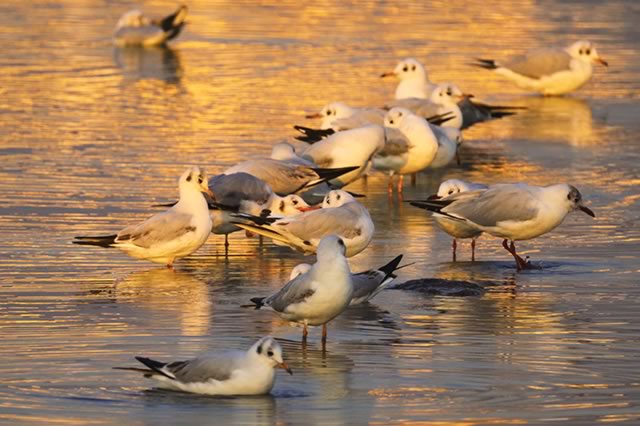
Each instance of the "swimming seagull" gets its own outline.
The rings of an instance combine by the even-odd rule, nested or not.
[[[346,247],[346,256],[351,257],[366,249],[372,239],[375,228],[367,209],[361,204],[349,193],[343,190],[333,190],[326,195],[320,209],[305,212],[294,216],[282,218],[262,217],[241,214],[235,215],[238,219],[232,223],[248,231],[271,238],[276,244],[288,246],[305,254],[315,253],[322,239],[328,235],[335,234],[341,237]]]
[[[202,193],[212,194],[209,189],[205,172],[198,167],[191,167],[182,174],[179,180],[180,200],[167,211],[152,216],[140,224],[128,226],[116,234],[104,236],[81,236],[75,237],[74,244],[89,245],[118,248],[134,258],[144,259],[157,263],[163,263],[171,268],[175,260],[192,254],[204,244],[210,234],[212,224],[207,201]]]
[[[342,239],[336,235],[328,235],[319,242],[317,253],[317,262],[306,272],[296,277],[275,293],[267,297],[251,298],[257,309],[264,307],[270,308],[283,318],[303,325],[303,342],[309,333],[306,327],[322,325],[322,342],[326,344],[327,334],[326,324],[339,315],[347,308],[351,300],[353,292],[353,287],[349,265],[345,256],[346,248]]]
[[[282,368],[290,374],[294,374],[284,361],[282,348],[274,338],[268,336],[260,339],[245,352],[240,351],[203,354],[190,360],[165,363],[144,357],[134,357],[147,368],[113,367],[116,369],[140,372],[144,373],[144,377],[156,380],[159,388],[199,394],[214,395],[260,395],[269,393],[273,387],[275,379],[274,368]]]
[[[545,95],[561,95],[577,90],[589,81],[593,73],[592,64],[598,63],[608,68],[608,63],[599,56],[593,44],[588,41],[578,41],[565,48],[548,48],[531,51],[521,56],[515,57],[503,62],[496,61],[491,59],[478,59],[473,65],[494,71],[498,74],[510,80],[523,89],[539,92]]]
[[[397,277],[394,272],[409,265],[398,266],[404,255],[399,255],[388,263],[379,268],[351,274],[353,286],[353,292],[350,305],[354,305],[361,304],[370,300],[390,284]],[[310,264],[302,263],[293,268],[289,276],[290,281],[294,279],[298,276],[307,272],[313,267]]]
[[[442,214],[434,213],[433,216],[438,226],[445,232],[453,237],[452,248],[452,261],[456,262],[457,239],[466,239],[471,238],[471,243],[472,255],[471,260],[475,262],[475,254],[476,238],[482,234],[482,231],[475,226],[465,221],[454,219]],[[450,179],[441,183],[436,194],[429,197],[429,200],[445,200],[449,197],[462,192],[473,191],[482,191],[488,189],[487,185],[467,182],[456,179]]]
[[[114,44],[119,47],[130,46],[139,46],[148,47],[161,45],[178,36],[185,24],[185,20],[187,15],[187,7],[182,4],[177,11],[159,21],[149,19],[139,10],[132,10],[124,14],[118,21],[113,37]]]
[[[514,257],[518,270],[530,267],[530,263],[517,254],[514,241],[527,240],[546,234],[561,224],[568,213],[578,209],[595,218],[593,211],[583,205],[582,196],[578,189],[569,184],[558,184],[545,187],[541,187],[524,184],[498,184],[490,186],[488,189],[463,192],[449,196],[443,199],[431,200],[411,201],[410,204],[445,216],[454,220],[458,220],[475,227],[481,231],[503,239],[503,247]]]

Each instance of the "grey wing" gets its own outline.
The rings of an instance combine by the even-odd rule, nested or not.
[[[256,177],[247,173],[241,172],[224,175],[219,175],[212,177],[209,181],[209,187],[214,194],[216,201],[222,204],[235,207],[239,207],[242,201],[253,201],[261,205],[267,202],[270,198],[273,192],[268,184]]]
[[[187,233],[196,231],[195,227],[191,225],[192,215],[183,213],[178,213],[173,210],[170,210],[153,216],[139,224],[130,226],[125,228],[118,233],[115,243],[129,243],[141,247],[148,248],[154,245],[165,243],[180,237]]]
[[[166,369],[174,375],[176,379],[183,383],[200,382],[205,382],[209,380],[225,381],[231,377],[232,373],[237,367],[238,359],[241,359],[243,353],[229,354],[227,356],[217,355],[204,355],[191,360],[174,362],[167,365]]]
[[[333,145],[329,139],[325,139],[308,147],[303,153],[302,158],[313,162],[321,168],[329,168],[333,167],[334,157],[330,154],[333,149]]]
[[[385,112],[381,109],[365,108],[358,111],[350,117],[338,119],[332,122],[332,128],[335,130],[347,130],[365,126],[367,125],[374,124],[383,125]]]
[[[286,310],[288,306],[302,302],[315,293],[311,272],[308,272],[297,277],[290,281],[282,288],[277,292],[265,299],[263,303],[270,306],[273,309],[278,312],[282,312]]]
[[[114,38],[118,43],[132,45],[141,45],[147,40],[157,39],[160,40],[166,36],[162,29],[159,27],[151,25],[139,27],[123,27],[118,29],[114,34]]]
[[[305,184],[314,179],[319,177],[311,168],[290,163],[271,159],[261,159],[259,160],[251,160],[240,164],[226,171],[227,174],[234,172],[243,171],[256,177],[264,181],[271,187],[273,191],[280,195],[287,195],[293,193],[302,188]]]
[[[456,201],[442,209],[441,212],[450,213],[465,218],[472,222],[481,226],[491,227],[505,221],[525,221],[535,218],[539,210],[536,198],[527,190],[517,185],[495,185],[484,191],[463,192],[447,199],[456,199]]]
[[[360,206],[357,202],[351,202],[342,206],[334,208],[325,208],[300,215],[295,216],[290,219],[282,219],[273,225],[277,228],[281,223],[285,227],[287,231],[302,240],[309,241],[313,239],[319,239],[330,234],[334,234],[348,238],[353,238],[361,234],[362,230],[357,227],[358,220],[363,212],[364,207]]]
[[[413,98],[407,98],[396,100],[388,106],[390,107],[400,107],[405,108],[422,117],[431,117],[438,114],[440,106],[434,103],[427,99]]]
[[[385,139],[386,139],[384,147],[376,153],[376,156],[382,157],[389,156],[396,156],[404,154],[408,152],[410,144],[409,141],[403,133],[399,130],[395,128],[390,128],[384,127],[385,135]]]
[[[382,283],[386,275],[384,272],[375,270],[368,271],[352,275],[353,285],[353,289],[354,289],[352,297],[354,299],[359,299],[371,295]]]
[[[501,66],[519,74],[536,79],[553,74],[557,72],[570,69],[571,57],[568,53],[560,49],[542,49],[530,52],[523,56],[517,57],[504,64],[500,64]]]

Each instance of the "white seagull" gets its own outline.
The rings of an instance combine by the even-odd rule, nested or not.
[[[275,373],[274,368],[281,368],[292,374],[291,370],[283,359],[283,352],[279,343],[273,338],[268,336],[260,339],[246,351],[235,351],[204,354],[189,360],[166,363],[143,357],[134,358],[148,368],[114,367],[116,369],[142,372],[146,378],[150,378],[158,382],[158,388],[206,395],[260,395],[269,393],[273,387],[275,379]]]
[[[346,248],[342,239],[336,235],[329,235],[321,239],[317,252],[317,261],[309,270],[290,281],[280,290],[268,297],[251,298],[257,309],[264,307],[270,308],[283,318],[289,321],[303,324],[303,342],[308,335],[307,326],[315,326],[322,325],[322,343],[326,343],[327,333],[326,324],[339,315],[347,308],[352,298],[353,286],[349,265],[345,256]]]
[[[426,118],[436,116],[447,116],[451,118],[441,124],[444,127],[452,127],[457,129],[461,129],[463,125],[463,114],[458,104],[466,95],[462,94],[459,90],[452,90],[449,84],[437,84],[432,90],[429,98],[405,98],[396,100],[387,105],[388,108],[401,107],[409,110],[421,117]]]
[[[370,243],[375,228],[367,209],[350,194],[342,190],[333,190],[326,195],[320,209],[305,212],[294,216],[282,218],[260,217],[238,214],[238,220],[231,222],[244,229],[273,239],[276,244],[288,246],[305,254],[315,253],[321,240],[328,235],[335,234],[341,237],[346,247],[346,256],[351,257],[363,251]]]
[[[475,261],[475,253],[476,239],[483,233],[480,229],[466,221],[455,219],[442,214],[434,213],[433,216],[438,226],[445,232],[453,237],[452,248],[452,261],[456,262],[457,239],[471,239],[472,256],[470,260]],[[450,179],[441,183],[436,194],[429,197],[430,200],[446,200],[448,196],[453,196],[461,192],[474,191],[482,191],[488,189],[487,185],[482,184],[470,183],[456,179]]]
[[[561,224],[568,213],[578,209],[595,218],[593,211],[583,205],[582,196],[578,189],[569,184],[559,184],[542,187],[523,184],[498,184],[490,186],[488,189],[463,192],[436,200],[410,201],[412,205],[464,222],[482,231],[503,239],[503,247],[514,257],[518,270],[530,267],[530,263],[517,254],[514,241],[527,240],[546,234]]]
[[[430,124],[420,117],[403,108],[392,108],[385,117],[385,127],[398,129],[406,139],[398,139],[388,140],[386,145],[373,159],[374,168],[383,171],[388,171],[390,175],[388,189],[391,193],[393,186],[393,175],[400,175],[397,185],[398,192],[403,192],[403,175],[416,173],[428,167],[436,156],[438,149],[438,140],[432,129]]]
[[[531,51],[524,55],[512,58],[504,62],[497,61],[490,59],[478,59],[474,65],[491,70],[515,83],[520,88],[541,93],[545,95],[562,95],[579,89],[589,81],[593,72],[592,64],[597,63],[608,67],[608,63],[599,56],[593,44],[588,41],[578,41],[565,48],[548,48]]]
[[[182,4],[177,11],[159,21],[149,19],[139,10],[132,10],[124,14],[119,20],[114,31],[113,40],[114,44],[119,47],[130,46],[139,46],[148,47],[161,45],[178,36],[185,24],[185,20],[187,15],[187,7]]]
[[[212,195],[209,189],[205,172],[198,167],[189,167],[179,179],[180,200],[167,211],[152,216],[140,224],[128,226],[116,234],[107,236],[85,237],[79,236],[72,242],[76,244],[118,248],[134,258],[144,259],[172,267],[175,260],[192,254],[204,244],[211,232],[212,223],[208,208],[208,204],[202,192]]]
[[[404,255],[399,255],[388,263],[379,268],[351,274],[353,286],[353,292],[350,305],[354,305],[361,304],[370,300],[390,284],[397,277],[394,272],[409,265],[398,266]],[[313,267],[310,264],[302,263],[293,268],[290,274],[289,281],[293,280],[298,276],[307,272]]]
[[[382,78],[394,76],[400,80],[395,92],[395,99],[416,98],[429,99],[433,90],[435,89],[436,84],[430,81],[425,68],[421,62],[414,58],[405,58],[398,63],[392,72],[386,72],[381,75]]]

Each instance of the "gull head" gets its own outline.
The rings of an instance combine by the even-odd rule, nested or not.
[[[442,198],[450,196],[459,193],[469,191],[469,185],[465,182],[461,180],[457,179],[450,179],[441,183],[438,189],[437,194],[437,198]]]
[[[407,109],[398,107],[394,107],[386,113],[384,120],[384,126],[391,128],[400,128],[404,122],[407,118],[413,115],[413,113]]]
[[[459,89],[454,89],[453,86],[447,83],[442,84],[438,84],[434,89],[431,95],[430,100],[435,103],[440,105],[444,105],[457,104],[457,102],[465,96]],[[459,92],[461,94],[456,94]]]
[[[282,368],[290,374],[293,374],[291,370],[283,359],[283,352],[279,343],[273,338],[269,336],[266,336],[257,341],[249,350],[249,354],[252,358],[264,363],[274,368]]]
[[[594,212],[590,209],[582,204],[583,202],[582,196],[579,190],[575,187],[571,185],[567,185],[567,202],[569,203],[569,207],[570,211],[576,210],[580,210],[591,217],[595,217]]]
[[[597,63],[608,67],[608,62],[601,58],[598,53],[596,49],[591,42],[582,40],[574,43],[566,49],[567,53],[573,58],[587,63]]]
[[[272,148],[271,159],[284,161],[296,157],[296,154],[294,146],[286,142],[276,143]]]
[[[341,257],[344,257],[346,253],[346,247],[343,239],[336,235],[334,234],[323,237],[318,246],[317,250],[317,254],[318,260],[323,259],[327,259],[334,258],[338,252]]]
[[[310,264],[303,263],[298,265],[293,268],[290,274],[289,281],[290,281],[296,278],[300,275],[302,275],[310,271],[312,267]]]
[[[325,196],[322,203],[322,208],[332,208],[339,207],[347,203],[355,200],[351,194],[346,191],[342,190],[333,190],[328,193]]]
[[[423,65],[417,60],[413,58],[405,58],[397,64],[393,71],[394,72],[387,72],[382,74],[381,77],[396,76],[400,80],[407,80],[414,79],[424,81],[422,80],[427,80],[427,74],[425,69]]]
[[[310,210],[311,208],[301,197],[295,194],[291,194],[281,198],[271,210],[273,215],[278,216],[291,216]]]
[[[201,192],[207,194],[212,198],[215,198],[208,186],[208,182],[206,174],[204,170],[197,166],[191,166],[183,173],[179,180],[179,186],[181,197],[184,192]]]
[[[341,118],[347,118],[353,114],[353,108],[342,102],[331,102],[323,107],[319,113],[317,113],[306,115],[306,118],[322,118],[323,120],[330,119],[334,120]]]
[[[150,24],[150,20],[144,16],[142,12],[136,9],[137,10],[132,10],[124,14],[119,20],[116,26],[116,29],[127,27],[141,27],[146,26]]]

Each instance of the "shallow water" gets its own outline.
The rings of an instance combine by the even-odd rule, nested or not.
[[[113,24],[132,3],[71,0],[58,2],[38,1],[0,6],[0,119],[0,268],[3,278],[0,293],[0,422],[35,422],[159,424],[209,422],[267,423],[458,422],[464,424],[621,421],[640,422],[638,253],[640,249],[638,79],[639,4],[635,2],[505,2],[487,8],[486,2],[416,2],[400,6],[370,1],[353,5],[330,1],[304,6],[289,1],[256,6],[234,2],[190,1],[189,26],[170,49],[114,50],[109,42]],[[265,294],[283,284],[292,266],[306,259],[289,250],[233,234],[230,255],[225,258],[221,237],[214,237],[196,254],[180,262],[175,273],[109,250],[71,245],[72,236],[111,232],[151,214],[150,204],[175,198],[177,177],[187,164],[201,164],[214,174],[248,155],[267,155],[272,143],[293,137],[291,126],[332,99],[362,105],[380,105],[391,98],[396,83],[377,78],[409,54],[426,62],[433,80],[450,80],[487,101],[527,106],[527,112],[466,130],[462,166],[419,176],[417,187],[407,186],[405,199],[432,193],[442,179],[453,177],[484,182],[524,181],[539,185],[563,180],[579,187],[598,217],[573,214],[554,233],[518,246],[544,269],[518,273],[497,240],[485,236],[478,242],[478,263],[468,263],[469,247],[462,243],[460,263],[450,263],[450,241],[423,211],[387,198],[385,177],[377,176],[348,188],[363,194],[378,229],[370,247],[351,261],[354,271],[379,266],[401,252],[414,265],[401,271],[399,281],[428,277],[472,281],[488,290],[480,297],[449,297],[399,290],[382,292],[370,305],[351,309],[331,324],[327,353],[319,351],[319,332],[313,329],[307,349],[300,346],[300,331],[267,312],[239,308],[249,297]],[[280,374],[271,396],[251,398],[207,398],[152,390],[150,381],[110,367],[134,364],[133,354],[167,359],[188,357],[209,349],[244,348],[266,333],[280,338],[295,376]],[[550,99],[527,95],[494,76],[466,65],[475,56],[503,57],[527,48],[570,42],[580,37],[594,41],[611,68],[597,68],[593,81],[573,96]],[[150,15],[161,15],[175,6],[167,1],[144,4]]]

